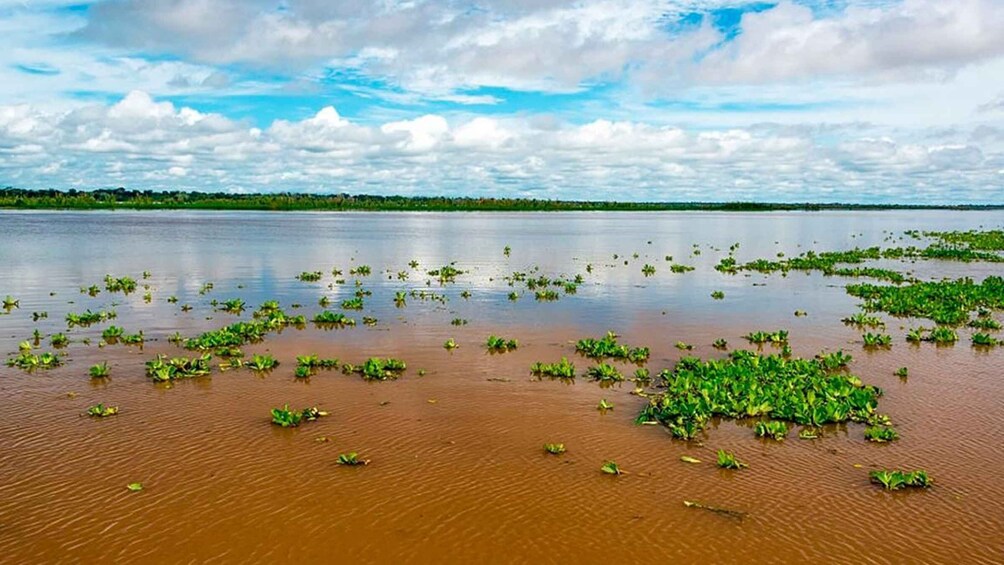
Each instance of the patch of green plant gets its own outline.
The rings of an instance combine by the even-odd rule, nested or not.
[[[695,270],[695,268],[691,266],[680,264],[671,264],[670,267],[671,272],[679,274],[684,273]]]
[[[104,279],[105,287],[108,292],[122,292],[126,294],[130,293],[136,290],[137,284],[135,280],[129,277],[115,278],[110,275],[106,275]]]
[[[322,271],[314,271],[312,272],[302,272],[295,278],[304,282],[315,282],[320,281],[323,275]]]
[[[884,327],[885,323],[881,318],[861,312],[860,312],[842,319],[843,324],[854,325],[861,327],[875,328],[878,327]]]
[[[280,364],[272,355],[266,354],[258,355],[260,354],[253,354],[250,362],[247,362],[243,365],[253,370],[261,372],[266,371],[270,371]]]
[[[349,270],[349,274],[355,276],[367,276],[371,274],[371,267],[367,265],[360,265],[356,267]]]
[[[558,455],[562,454],[566,452],[566,446],[562,443],[546,443],[544,446],[545,453],[546,452],[553,455]]]
[[[971,320],[967,326],[977,329],[988,331],[996,331],[1002,329],[1002,326],[1000,322],[990,317],[978,317]]]
[[[599,339],[588,338],[580,339],[576,345],[576,351],[592,359],[615,358],[628,360],[635,363],[642,363],[648,360],[651,351],[646,347],[632,347],[618,343],[616,334],[609,330],[604,337]]]
[[[909,371],[907,367],[901,367],[896,370],[894,374],[899,377],[902,378],[907,378],[908,376]]]
[[[767,421],[759,421],[755,424],[754,429],[756,437],[766,437],[778,441],[782,441],[786,436],[788,432],[788,427],[785,422],[773,420]]]
[[[881,443],[890,442],[898,439],[899,435],[893,427],[885,425],[874,425],[866,427],[864,434],[866,440],[873,442]]]
[[[705,428],[710,418],[717,416],[731,418],[761,417],[813,426],[850,421],[865,422],[876,408],[881,389],[863,384],[855,375],[834,372],[817,359],[787,358],[781,355],[762,355],[752,351],[736,350],[725,359],[704,361],[690,357],[681,359],[673,370],[664,370],[659,376],[664,388],[657,394],[649,395],[649,401],[635,421],[639,423],[658,423],[666,426],[676,438],[692,439]]]
[[[98,364],[92,365],[89,369],[89,376],[92,378],[107,378],[110,374],[110,369],[106,361]]]
[[[244,300],[238,298],[234,298],[225,301],[222,305],[220,309],[226,312],[236,314],[240,314],[244,310],[246,305]]]
[[[720,468],[733,470],[737,470],[748,467],[748,465],[737,458],[733,452],[720,449],[717,452],[717,456],[716,465]]]
[[[457,268],[456,269],[453,262],[438,269],[427,271],[428,276],[436,277],[441,284],[451,282],[455,282],[457,276],[465,273]]]
[[[601,363],[601,364],[589,367],[586,372],[586,376],[587,376],[594,380],[604,382],[620,382],[624,380],[624,378],[620,371],[615,367],[605,363]]]
[[[456,326],[463,326],[468,324],[468,320],[460,318],[455,318],[451,320],[451,325]]]
[[[599,401],[597,409],[603,412],[615,409],[614,408],[614,404],[606,399],[604,398]]]
[[[50,344],[52,347],[59,348],[64,347],[69,344],[69,338],[63,333],[55,333],[50,336]]]
[[[677,341],[675,345],[675,347],[679,350],[684,351],[688,351],[693,349],[693,345],[681,341]]]
[[[19,300],[9,295],[8,295],[3,299],[2,306],[5,310],[12,310],[19,307]]]
[[[112,325],[103,330],[102,335],[102,339],[109,341],[115,340],[124,335],[124,328]]]
[[[271,409],[271,420],[272,424],[280,426],[284,428],[297,427],[304,421],[314,421],[321,417],[329,415],[328,413],[317,409],[316,407],[307,408],[297,411],[289,409],[289,405],[287,404],[282,408],[275,408]]]
[[[364,466],[368,464],[370,460],[360,459],[356,452],[348,452],[350,453],[340,454],[337,459],[336,463],[343,466]]]
[[[842,350],[835,351],[837,352],[821,353],[815,356],[820,365],[826,370],[835,370],[844,368],[852,361],[853,357]]]
[[[752,343],[759,344],[767,343],[776,344],[783,344],[788,342],[788,331],[784,330],[778,330],[773,332],[763,331],[758,331],[752,332],[743,337],[743,338]]]
[[[518,348],[518,342],[514,339],[508,339],[493,335],[489,335],[486,341],[486,346],[489,351],[495,353],[504,353]]]
[[[558,292],[551,289],[546,289],[544,290],[539,290],[535,292],[535,296],[536,300],[541,301],[554,301],[560,299],[560,295]]]
[[[459,347],[459,344],[452,338],[450,338],[444,342],[443,347],[448,350],[451,351]]]
[[[725,295],[726,294],[722,291],[718,290],[711,292],[711,297],[716,300],[720,300],[724,299]]]
[[[397,379],[406,368],[405,362],[398,359],[390,358],[378,358],[374,357],[368,359],[360,366],[353,366],[349,365],[343,366],[343,372],[353,372],[361,374],[365,380],[377,380],[381,381]]]
[[[624,471],[620,468],[616,462],[612,461],[606,461],[600,468],[601,472],[606,474],[618,476],[624,474]]]
[[[887,334],[878,334],[867,332],[861,336],[865,347],[871,348],[886,347],[884,348],[891,347],[892,343],[892,337]]]
[[[146,362],[146,375],[156,382],[166,382],[181,379],[194,378],[209,375],[211,371],[210,366],[211,354],[206,353],[200,357],[189,358],[185,357],[176,357],[168,359],[167,355],[159,355],[153,360]]]
[[[1004,309],[1004,278],[997,276],[989,276],[979,284],[968,278],[930,282],[919,282],[902,286],[886,286],[870,284],[847,285],[846,289],[849,294],[864,300],[863,309],[870,311],[880,311],[899,317],[927,318],[941,325],[957,326],[967,322],[969,313],[980,308],[991,309]]]
[[[932,329],[924,339],[926,341],[930,341],[939,344],[952,344],[959,340],[957,333],[949,327],[940,326]]]
[[[84,327],[97,323],[103,322],[110,319],[114,319],[117,314],[113,311],[102,311],[94,312],[87,310],[86,312],[78,314],[69,312],[66,316],[66,320],[69,327],[79,326]]]
[[[972,346],[990,347],[1000,345],[1001,341],[986,333],[976,332],[971,337]]]
[[[117,415],[119,412],[119,408],[114,406],[106,406],[100,403],[95,405],[88,407],[85,413],[89,416],[102,418]]]
[[[316,324],[333,327],[339,327],[354,326],[356,323],[354,319],[350,318],[343,313],[324,310],[315,315],[312,321]]]
[[[538,377],[544,377],[564,379],[574,379],[576,375],[576,371],[575,367],[566,357],[562,357],[560,361],[556,363],[546,363],[536,362],[531,367],[531,374]]]
[[[642,268],[643,275],[647,277],[655,275],[656,269],[654,266],[649,264],[645,264]]]
[[[364,307],[363,299],[359,297],[355,297],[353,298],[344,300],[341,304],[341,308],[348,310],[362,310]]]
[[[884,470],[875,470],[869,473],[870,481],[875,484],[880,485],[886,490],[892,491],[907,488],[928,488],[933,485],[933,480],[929,476],[926,471],[920,470],[908,472],[897,470]]]
[[[712,344],[714,348],[721,350],[727,349],[728,343],[726,339],[722,338],[716,338]]]
[[[36,354],[31,353],[31,345],[24,341],[20,346],[20,354],[7,360],[7,366],[14,367],[30,372],[39,369],[48,370],[59,366],[63,363],[58,354],[47,352]]]

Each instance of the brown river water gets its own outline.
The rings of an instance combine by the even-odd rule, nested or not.
[[[851,280],[811,275],[724,275],[711,268],[737,241],[739,261],[805,251],[900,244],[903,230],[1000,228],[1002,212],[909,211],[745,214],[665,213],[472,214],[167,212],[0,212],[0,294],[20,299],[20,307],[0,317],[0,350],[9,358],[36,328],[45,336],[61,331],[70,337],[64,366],[31,374],[0,365],[0,563],[241,563],[258,562],[571,563],[1004,563],[1004,349],[980,350],[969,346],[969,329],[954,347],[907,344],[904,330],[925,321],[885,318],[895,343],[890,350],[864,351],[859,331],[839,322],[858,308],[842,287]],[[885,391],[878,410],[891,416],[902,439],[888,444],[866,443],[861,424],[828,427],[822,439],[775,442],[755,438],[749,422],[717,421],[698,442],[674,441],[662,427],[633,424],[646,399],[634,395],[631,381],[605,389],[582,376],[572,383],[530,378],[529,365],[569,357],[581,372],[592,363],[575,354],[574,341],[614,330],[625,344],[650,346],[653,375],[685,355],[722,357],[710,342],[722,336],[738,349],[748,331],[787,329],[795,356],[842,349],[854,356],[850,371]],[[358,278],[372,294],[352,317],[375,316],[377,325],[333,330],[289,328],[243,350],[274,355],[281,364],[267,375],[236,369],[169,385],[151,383],[143,365],[158,353],[191,355],[166,339],[177,330],[188,337],[244,319],[264,300],[277,299],[289,314],[314,315],[321,295],[331,298],[331,311],[355,291],[349,267],[370,264],[374,274]],[[307,379],[294,378],[295,356],[306,353],[358,364],[370,356],[401,358],[409,367],[398,381],[372,382],[336,371],[322,371]],[[527,291],[513,303],[504,275],[537,267],[545,275],[585,275],[577,294],[537,303]],[[926,469],[936,482],[929,490],[886,492],[869,483],[868,471],[879,468]],[[927,278],[1000,275],[1000,265],[937,262],[881,263]],[[268,410],[288,403],[293,408],[317,406],[331,415],[290,430],[271,425]],[[141,285],[135,293],[80,294],[80,287],[100,285],[105,274],[134,277]],[[109,323],[146,334],[145,346],[97,345]],[[65,314],[114,307],[116,320],[67,331]],[[716,449],[732,450],[751,467],[735,473],[714,467]],[[446,303],[409,298],[405,307],[394,307],[394,291],[415,289],[446,295]],[[490,355],[483,345],[489,333],[519,339],[517,351]],[[453,261],[466,273],[443,287],[424,273]],[[249,308],[241,317],[214,310],[209,301],[243,297]],[[120,407],[120,415],[102,419],[80,416],[98,402]],[[339,467],[337,456],[350,450],[371,461],[366,467]],[[744,512],[741,518],[684,506],[684,500]],[[87,367],[106,360],[112,377],[92,381]],[[568,453],[552,457],[541,448],[545,442],[564,442]],[[609,459],[627,472],[616,478],[598,470]],[[323,270],[322,282],[297,281],[298,272]],[[665,255],[697,270],[671,274]],[[344,269],[346,285],[333,285],[332,267]],[[614,403],[613,411],[596,410],[600,398]],[[450,353],[441,346],[450,337],[461,346]],[[688,353],[673,347],[678,340],[695,345]],[[646,262],[658,268],[650,278],[640,272]],[[698,458],[702,464],[681,463],[683,454]],[[910,377],[893,376],[904,365]]]

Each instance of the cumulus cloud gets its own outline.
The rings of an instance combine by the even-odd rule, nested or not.
[[[392,81],[409,90],[442,95],[458,89],[495,86],[526,90],[571,91],[593,82],[615,80],[631,75],[660,88],[689,83],[754,82],[833,76],[878,76],[884,79],[944,78],[963,66],[1004,54],[1004,13],[996,0],[904,0],[900,2],[870,2],[825,14],[789,0],[743,15],[734,40],[703,17],[702,24],[681,29],[673,23],[689,14],[711,14],[715,9],[747,7],[749,2],[730,0],[556,0],[532,2],[492,0],[477,2],[417,0],[413,2],[293,0],[111,0],[94,5],[78,37],[122,48],[181,55],[206,64],[240,64],[274,69],[307,68],[326,65],[354,69]]]
[[[0,174],[12,184],[24,186],[91,187],[123,184],[135,188],[264,191],[292,190],[396,194],[425,193],[591,199],[674,200],[872,200],[1000,202],[1004,141],[980,132],[980,146],[973,131],[944,132],[932,143],[877,134],[866,126],[793,127],[762,124],[755,127],[697,130],[632,121],[596,120],[582,124],[515,118],[425,116],[376,124],[360,124],[346,118],[329,106],[300,121],[277,120],[264,128],[156,100],[139,90],[110,105],[89,105],[58,113],[25,106],[0,106]]]

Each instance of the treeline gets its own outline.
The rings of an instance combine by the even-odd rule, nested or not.
[[[197,209],[217,210],[334,211],[359,210],[384,211],[685,211],[692,210],[715,211],[785,211],[920,209],[1003,209],[1004,205],[959,205],[955,206],[927,205],[814,203],[702,202],[645,202],[581,201],[538,199],[423,196],[391,196],[336,194],[325,195],[296,193],[244,194],[168,191],[141,191],[122,188],[87,190],[33,190],[8,187],[0,190],[0,208],[29,209]]]

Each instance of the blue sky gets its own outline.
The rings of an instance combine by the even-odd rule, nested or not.
[[[0,0],[0,182],[14,186],[76,188],[119,186],[156,189],[454,194],[643,200],[792,200],[876,202],[998,202],[1004,200],[1004,53],[1004,11],[997,0],[805,0],[769,2],[718,0],[513,0],[509,1],[119,0],[86,3],[51,0]]]

